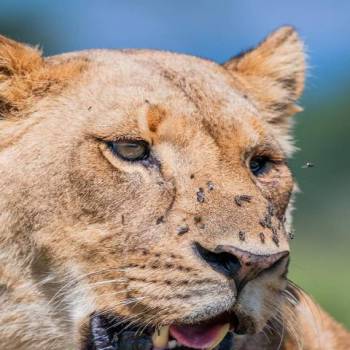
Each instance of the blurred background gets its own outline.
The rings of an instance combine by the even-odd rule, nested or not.
[[[84,0],[36,1],[0,0],[0,33],[18,40],[41,46],[47,55],[88,48],[153,48],[177,51],[204,57],[220,62],[256,44],[271,31],[284,24],[291,24],[295,26],[306,43],[309,56],[309,74],[305,93],[301,103],[306,110],[297,116],[296,139],[300,150],[290,162],[301,190],[297,198],[297,209],[295,213],[295,239],[292,244],[293,258],[291,269],[291,278],[315,297],[323,307],[350,328],[350,137],[350,0],[296,0],[292,1],[276,0],[269,1],[201,0]],[[312,162],[315,166],[311,168],[302,168],[305,162]]]

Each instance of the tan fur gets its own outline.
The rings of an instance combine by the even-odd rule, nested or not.
[[[295,104],[303,89],[305,64],[301,41],[292,28],[281,28],[252,51],[231,60],[223,66],[195,57],[159,51],[137,50],[114,51],[92,50],[44,59],[37,50],[0,37],[0,170],[0,267],[0,342],[2,350],[82,348],[91,313],[109,311],[143,324],[196,323],[232,309],[252,335],[237,336],[236,349],[275,349],[279,342],[287,349],[318,349],[311,319],[315,317],[321,328],[323,349],[348,349],[349,335],[324,313],[317,314],[318,307],[306,297],[297,300],[286,291],[287,281],[282,277],[286,264],[250,280],[238,295],[235,285],[212,269],[193,252],[193,241],[213,251],[219,246],[232,246],[260,256],[289,251],[287,225],[284,221],[294,184],[284,158],[292,151],[289,116],[298,110]],[[148,141],[152,146],[152,158],[146,163],[130,163],[113,156],[105,141],[136,138]],[[249,158],[255,155],[270,156],[274,162],[269,172],[257,180],[248,169]],[[286,325],[282,340],[272,333],[270,343],[264,337],[266,322],[282,317]],[[239,202],[242,195],[249,195],[249,201]]]
[[[75,76],[83,70],[86,62],[82,59],[78,59],[64,64],[49,64],[43,59],[39,50],[19,44],[0,35],[0,117],[4,118],[17,117],[24,117],[27,108],[34,104],[35,100],[50,94],[57,94],[66,86],[69,81],[74,80]]]

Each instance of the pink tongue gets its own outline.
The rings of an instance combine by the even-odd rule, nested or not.
[[[170,333],[181,345],[189,347],[195,349],[205,349],[210,348],[217,339],[220,331],[225,324],[220,324],[216,325],[190,326],[170,326]]]

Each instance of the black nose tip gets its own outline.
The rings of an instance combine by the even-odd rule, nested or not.
[[[194,243],[194,248],[198,255],[212,267],[213,269],[227,277],[234,279],[238,288],[242,288],[245,283],[257,277],[258,274],[265,270],[271,269],[275,266],[279,265],[279,263],[285,262],[283,270],[281,273],[284,273],[287,266],[289,252],[285,251],[268,255],[259,255],[248,252],[232,246],[218,246],[215,251],[211,251],[205,248],[198,243]]]

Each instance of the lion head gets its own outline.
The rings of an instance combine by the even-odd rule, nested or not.
[[[72,346],[82,349],[124,349],[123,342],[134,345],[133,349],[165,349],[177,347],[184,349],[229,349],[237,334],[247,336],[260,332],[278,313],[287,283],[286,277],[289,259],[288,214],[294,182],[286,160],[293,148],[289,134],[291,123],[290,116],[301,109],[295,103],[303,91],[305,62],[302,43],[292,28],[283,26],[255,48],[234,58],[222,65],[201,58],[166,52],[146,50],[94,50],[43,58],[37,50],[1,37],[0,44],[0,164],[2,250],[13,270],[30,279],[41,300],[66,336],[62,337],[60,349]]]

